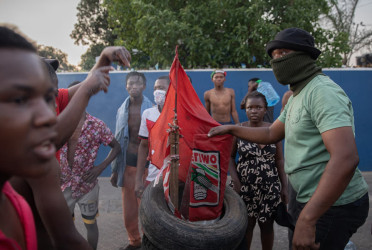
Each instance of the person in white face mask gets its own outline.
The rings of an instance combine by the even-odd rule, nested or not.
[[[164,105],[165,99],[166,91],[158,89],[154,91],[154,100],[157,105],[161,107]]]
[[[147,162],[147,158],[149,149],[148,144],[149,135],[149,131],[155,123],[158,118],[159,117],[164,105],[166,95],[170,82],[169,76],[160,76],[156,81],[154,85],[154,100],[157,105],[151,108],[147,109],[143,112],[141,122],[140,129],[138,135],[141,140],[138,150],[137,170],[136,174],[135,189],[136,196],[140,199],[145,188],[151,181],[155,179],[159,171],[155,166],[150,163],[148,169],[148,174],[146,178],[146,183],[143,183],[143,176],[145,172],[145,167]]]

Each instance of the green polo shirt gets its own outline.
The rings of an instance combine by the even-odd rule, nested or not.
[[[330,156],[322,140],[321,133],[339,127],[351,126],[354,132],[354,120],[352,104],[350,100],[343,90],[327,76],[322,75],[318,75],[311,80],[298,94],[291,97],[288,102],[284,110],[278,119],[285,124],[285,170],[293,187],[297,192],[297,201],[303,203],[307,202],[313,194],[317,186],[321,176],[330,158]],[[362,197],[367,191],[368,187],[359,169],[356,170],[353,177],[343,194],[339,198],[334,205],[342,205],[350,203]]]

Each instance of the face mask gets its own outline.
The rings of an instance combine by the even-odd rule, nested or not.
[[[164,90],[155,90],[154,93],[154,100],[157,105],[163,105],[165,101],[165,97],[166,93]]]
[[[272,67],[273,72],[278,82],[283,85],[294,85],[305,80],[310,76],[319,71],[319,68],[315,65],[315,60],[310,57],[307,53],[299,51],[296,52],[292,52],[280,58],[270,60],[270,63]]]
[[[295,79],[294,78],[301,72],[301,68],[302,66],[298,59],[303,52],[293,52],[281,57],[276,59],[272,59],[270,62],[274,74],[278,82],[283,85],[287,85],[293,83]]]

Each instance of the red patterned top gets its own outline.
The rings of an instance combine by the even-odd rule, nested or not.
[[[94,167],[94,165],[100,145],[103,144],[107,146],[115,137],[105,123],[97,118],[92,116],[87,113],[86,117],[78,142],[76,146],[73,166],[69,166],[67,158],[68,146],[67,142],[63,147],[62,146],[60,159],[61,173],[61,188],[63,192],[67,187],[71,187],[72,193],[72,198],[77,199],[91,191],[97,183],[98,180],[92,183],[88,183],[83,180],[83,174]]]

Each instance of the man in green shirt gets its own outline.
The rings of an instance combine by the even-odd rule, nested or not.
[[[306,31],[296,28],[289,28],[278,33],[273,41],[269,42],[266,49],[272,59],[270,62],[277,81],[284,85],[289,85],[293,93],[279,118],[269,128],[252,128],[236,126],[221,126],[210,129],[209,136],[229,133],[246,140],[262,144],[269,144],[285,139],[285,170],[293,187],[297,193],[296,204],[296,216],[297,221],[292,243],[293,249],[343,249],[352,235],[365,221],[368,215],[369,203],[366,183],[357,167],[359,159],[354,136],[354,120],[351,102],[343,90],[328,77],[323,74],[321,68],[316,65],[316,60],[321,52],[314,47],[314,38]]]

